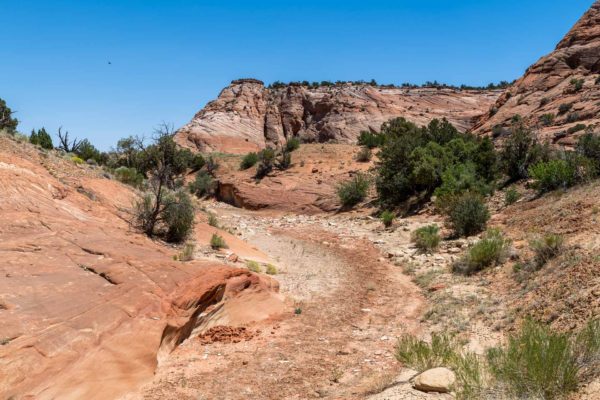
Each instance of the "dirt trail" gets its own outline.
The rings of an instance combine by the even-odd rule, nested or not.
[[[275,260],[280,273],[274,277],[280,281],[282,293],[288,297],[289,313],[280,320],[247,327],[250,332],[237,340],[215,341],[193,338],[183,343],[158,370],[154,380],[143,389],[142,393],[128,398],[166,399],[249,399],[363,398],[392,383],[400,367],[392,355],[396,338],[404,332],[419,333],[419,318],[425,306],[419,290],[399,268],[387,262],[371,242],[351,237],[341,237],[332,232],[308,224],[282,230],[261,222],[256,214],[235,210],[237,226],[248,227],[242,234],[247,240]],[[234,211],[224,208],[217,210],[222,220],[228,221]]]

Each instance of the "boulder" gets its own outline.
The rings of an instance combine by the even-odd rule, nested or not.
[[[449,369],[443,367],[439,367],[427,370],[415,377],[413,383],[413,387],[418,390],[425,392],[449,393],[456,380],[454,372]]]

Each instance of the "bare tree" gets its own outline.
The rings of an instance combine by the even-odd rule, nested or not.
[[[62,126],[60,126],[58,132],[59,144],[58,148],[63,150],[68,153],[73,153],[77,151],[81,145],[81,141],[78,141],[76,137],[71,143],[69,137],[69,133],[67,130],[63,135],[62,130]]]

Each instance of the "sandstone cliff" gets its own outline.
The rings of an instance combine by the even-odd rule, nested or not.
[[[195,115],[192,120],[178,131],[177,140],[180,145],[202,151],[217,151],[229,153],[241,153],[283,143],[287,137],[297,136],[306,141],[324,142],[333,140],[344,143],[355,142],[361,130],[379,130],[381,124],[391,118],[402,116],[418,124],[426,124],[432,119],[445,117],[462,130],[470,129],[474,118],[488,110],[496,99],[499,91],[475,91],[428,88],[389,88],[348,84],[310,88],[298,85],[290,85],[280,88],[268,88],[260,81],[252,79],[235,80],[220,93],[219,97]]]
[[[561,144],[573,144],[577,136],[584,132],[585,127],[596,127],[600,121],[600,4],[598,0],[558,44],[553,52],[543,57],[526,71],[525,75],[503,93],[486,115],[481,118],[474,130],[478,133],[501,135],[513,116],[517,114],[521,115],[529,126],[536,128],[542,138]]]

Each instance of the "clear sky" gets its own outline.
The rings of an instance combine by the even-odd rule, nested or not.
[[[300,80],[376,80],[381,83],[423,82],[430,79],[453,84],[480,84],[518,78],[528,66],[550,51],[594,0],[363,0],[243,1],[129,0],[111,1],[73,0],[0,0],[0,96],[16,111],[22,133],[44,126],[53,134],[61,124],[73,135],[88,138],[101,149],[109,149],[119,138],[133,134],[149,134],[162,120],[180,127],[234,78],[255,77],[266,82]]]

